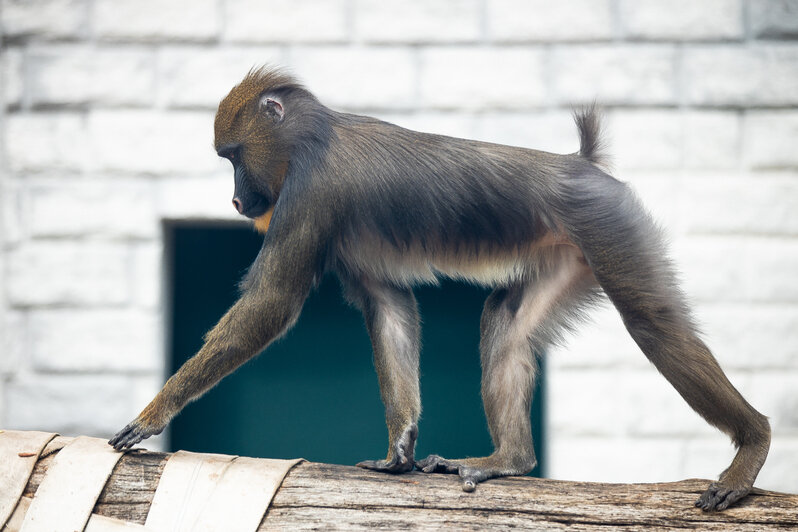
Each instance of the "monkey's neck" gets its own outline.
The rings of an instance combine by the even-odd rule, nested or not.
[[[274,209],[273,207],[262,215],[254,219],[254,226],[257,232],[265,235],[268,230]]]

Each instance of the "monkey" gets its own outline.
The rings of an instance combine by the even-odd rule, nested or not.
[[[180,410],[292,327],[308,295],[328,271],[338,276],[345,297],[362,311],[371,342],[389,438],[386,458],[360,462],[358,467],[390,473],[419,471],[458,474],[464,491],[474,491],[478,483],[497,477],[527,474],[536,464],[529,413],[537,366],[536,354],[562,339],[599,300],[610,299],[638,347],[695,411],[731,438],[738,451],[732,462],[694,503],[705,511],[723,510],[749,493],[770,448],[770,424],[733,386],[701,338],[669,257],[662,232],[630,187],[608,173],[599,113],[593,105],[574,111],[580,146],[578,153],[560,154],[412,131],[374,118],[335,111],[325,106],[295,78],[274,67],[252,69],[220,103],[214,120],[215,150],[234,167],[234,208],[264,234],[262,247],[240,284],[241,296],[206,335],[203,347],[168,380],[142,412],[108,442],[120,451],[162,431]],[[434,454],[419,460],[414,457],[421,406],[419,390],[420,321],[413,286],[455,278],[493,288],[484,305],[480,323],[481,395],[494,451],[487,457],[448,459]]]

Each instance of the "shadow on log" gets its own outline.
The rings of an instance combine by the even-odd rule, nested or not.
[[[428,475],[417,472],[394,476],[346,466],[304,462],[290,469],[259,526],[259,530],[412,529],[500,530],[521,528],[586,530],[602,530],[609,526],[630,530],[665,528],[672,530],[784,530],[798,528],[798,496],[757,490],[729,510],[719,513],[705,513],[692,504],[710,481],[697,479],[657,484],[607,484],[550,480],[525,477],[492,480],[480,485],[474,493],[462,492],[458,478],[448,475]],[[140,524],[144,523],[169,454],[135,449],[124,455],[116,465],[93,510],[95,514]],[[32,498],[58,452],[39,458],[22,496]],[[68,442],[71,438],[56,438]]]

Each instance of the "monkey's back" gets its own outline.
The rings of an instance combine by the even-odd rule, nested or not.
[[[342,170],[329,185],[336,190],[335,199],[341,206],[335,256],[348,270],[406,285],[418,282],[433,282],[441,275],[466,279],[483,284],[506,283],[526,276],[531,268],[538,268],[557,259],[549,248],[552,236],[558,233],[558,224],[549,207],[557,185],[573,164],[580,164],[579,157],[417,132],[370,118],[351,115],[336,115],[330,165]]]

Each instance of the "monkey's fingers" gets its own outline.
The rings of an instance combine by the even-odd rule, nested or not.
[[[721,482],[715,482],[703,493],[695,503],[695,506],[700,508],[705,511],[720,511],[724,510],[742,498],[750,492],[750,488],[744,487],[733,488]]]
[[[144,429],[138,420],[134,420],[117,433],[117,434],[107,442],[117,450],[123,450],[128,449],[157,432],[150,430]]]

